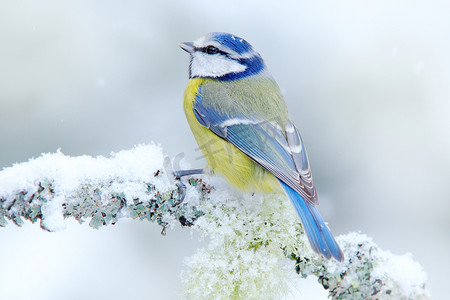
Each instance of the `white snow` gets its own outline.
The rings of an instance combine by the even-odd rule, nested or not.
[[[185,260],[187,269],[182,275],[185,285],[185,296],[196,298],[226,298],[232,297],[259,298],[263,297],[277,299],[288,296],[292,293],[293,263],[285,257],[285,253],[295,253],[309,257],[312,261],[303,272],[308,275],[317,267],[324,265],[329,274],[346,274],[339,288],[344,290],[351,286],[361,284],[372,291],[372,285],[378,278],[382,283],[378,296],[382,299],[386,297],[416,299],[425,299],[430,295],[424,288],[427,277],[420,265],[412,260],[412,255],[397,256],[378,248],[371,238],[359,233],[350,233],[336,238],[344,253],[346,261],[325,260],[313,253],[306,238],[301,229],[298,217],[289,201],[281,195],[260,195],[244,194],[231,188],[222,178],[208,177],[207,183],[214,187],[205,201],[201,201],[198,188],[187,184],[187,195],[183,204],[204,211],[204,215],[196,220],[193,229],[199,231],[203,237],[208,239],[208,244],[194,255]],[[39,182],[52,183],[54,196],[52,200],[42,205],[43,221],[45,227],[51,230],[59,230],[65,227],[67,221],[63,217],[61,204],[77,197],[77,192],[85,185],[99,186],[106,197],[112,193],[124,193],[127,200],[137,198],[144,202],[149,196],[143,183],[153,184],[160,193],[174,188],[173,180],[168,166],[164,170],[164,164],[170,164],[170,159],[165,158],[159,145],[138,145],[130,150],[112,153],[110,157],[99,156],[95,157],[88,156],[70,157],[59,151],[42,155],[0,171],[0,197],[12,202],[14,196],[23,191],[30,193],[36,191]],[[363,282],[367,278],[361,268],[370,272],[370,282]],[[161,170],[162,176],[153,176],[157,170]]]
[[[0,171],[0,198],[7,199],[5,206],[18,193],[22,191],[34,191],[39,182],[51,182],[55,194],[53,200],[42,206],[43,220],[45,227],[51,230],[59,230],[65,228],[65,221],[62,214],[62,204],[74,195],[82,185],[89,184],[93,185],[108,186],[101,191],[105,193],[124,192],[126,199],[138,198],[143,202],[149,197],[145,192],[145,186],[143,182],[154,184],[158,187],[158,191],[163,192],[171,188],[171,182],[167,176],[153,176],[156,171],[163,168],[164,156],[160,146],[152,144],[150,145],[139,145],[129,150],[112,153],[109,158],[102,156],[93,157],[85,155],[76,157],[66,156],[59,150],[55,153],[47,153],[23,163],[16,164]]]
[[[379,262],[374,269],[372,275],[383,280],[388,280],[394,282],[396,286],[400,289],[400,294],[409,299],[414,295],[422,294],[423,286],[427,280],[427,276],[420,264],[414,261],[412,254],[408,253],[404,255],[394,255],[388,251],[383,251],[379,253],[380,264]]]
[[[364,259],[360,261],[356,253],[363,255],[373,264],[373,268],[370,272],[371,281],[373,282],[378,279],[383,282],[383,286],[376,298],[383,299],[387,298],[392,299],[429,299],[429,292],[425,288],[425,284],[427,280],[427,275],[419,264],[413,260],[413,256],[409,253],[402,255],[394,255],[389,251],[381,249],[367,235],[355,232],[352,232],[345,235],[338,236],[337,240],[343,249],[346,260],[352,259],[354,266],[349,269],[349,265],[345,262],[340,263],[333,260],[327,262],[327,270],[336,274],[346,271],[348,278],[346,278],[349,285],[353,282],[358,282],[360,274],[355,273],[355,270],[364,263]],[[388,295],[386,290],[390,290]]]

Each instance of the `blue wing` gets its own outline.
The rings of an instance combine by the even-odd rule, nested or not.
[[[206,99],[201,98],[202,93],[200,91],[193,106],[194,113],[199,123],[208,128],[218,136],[229,142],[267,170],[277,177],[296,210],[300,218],[313,250],[328,258],[332,256],[341,262],[345,257],[315,206],[319,202],[311,174],[306,152],[298,130],[290,120],[265,120],[256,108],[252,113],[243,114],[239,107],[228,106],[226,113],[221,109]]]
[[[301,195],[304,199],[314,205],[318,204],[318,199],[315,187],[313,182],[309,165],[305,149],[298,131],[291,121],[287,120],[286,124],[280,124],[281,122],[274,119],[270,120],[266,120],[260,115],[256,113],[250,116],[242,114],[238,109],[225,113],[221,112],[212,105],[204,101],[199,93],[193,107],[194,113],[199,123],[208,128],[217,135],[235,146],[286,184]]]

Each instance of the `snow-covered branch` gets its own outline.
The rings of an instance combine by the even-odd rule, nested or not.
[[[36,159],[4,169],[0,174],[0,226],[6,226],[6,218],[21,226],[25,218],[34,223],[39,220],[42,228],[49,231],[64,229],[66,218],[72,217],[81,223],[88,219],[90,226],[96,229],[104,225],[113,224],[121,217],[128,217],[156,222],[163,227],[163,234],[168,226],[173,226],[177,220],[183,225],[190,225],[201,213],[191,206],[188,202],[181,204],[179,200],[178,188],[173,184],[174,180],[164,172],[164,159],[161,148],[155,146],[140,146],[130,150],[113,154],[111,158],[99,157],[95,158],[87,156],[73,157],[66,156],[60,152],[44,155]],[[198,181],[193,180],[192,184],[197,185]]]
[[[185,260],[187,268],[183,273],[185,298],[277,298],[288,294],[292,274],[296,272],[303,278],[313,274],[334,299],[362,298],[425,299],[430,297],[425,287],[426,276],[419,264],[413,261],[411,255],[396,256],[379,248],[372,240],[363,234],[352,233],[336,238],[345,253],[345,261],[341,263],[334,260],[324,260],[311,251],[298,219],[288,200],[280,196],[243,194],[231,188],[219,178],[207,177],[207,184],[201,179],[187,179],[187,197],[181,203],[179,192],[171,173],[172,169],[170,160],[164,156],[159,146],[147,145],[114,154],[109,158],[84,156],[71,158],[59,152],[45,155],[21,164],[17,164],[0,172],[0,226],[6,226],[9,219],[20,226],[25,218],[35,223],[39,219],[42,228],[51,231],[64,229],[66,218],[72,217],[81,222],[88,220],[91,227],[98,228],[104,225],[115,224],[118,219],[125,217],[156,222],[163,227],[162,233],[179,223],[184,226],[189,226],[209,239],[209,244]]]

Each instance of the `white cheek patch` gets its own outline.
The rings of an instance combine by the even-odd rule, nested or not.
[[[216,54],[212,55],[201,52],[192,52],[191,77],[220,77],[232,73],[239,73],[245,71],[247,67],[225,56],[220,54]]]

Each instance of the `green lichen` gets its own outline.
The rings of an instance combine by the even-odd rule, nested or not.
[[[386,298],[397,299],[403,297],[395,281],[373,276],[374,270],[380,262],[379,251],[370,239],[355,236],[348,239],[347,244],[338,240],[344,251],[346,260],[342,263],[321,258],[306,251],[304,234],[301,226],[289,203],[278,198],[268,197],[262,203],[257,199],[216,199],[209,197],[210,187],[200,180],[191,179],[187,182],[199,193],[198,206],[194,207],[180,201],[180,194],[175,186],[169,191],[162,192],[152,183],[141,182],[144,192],[141,198],[131,198],[125,193],[112,188],[113,182],[104,182],[96,184],[83,184],[72,194],[66,196],[59,210],[51,213],[62,213],[64,218],[73,218],[81,223],[89,220],[89,226],[95,229],[108,225],[114,225],[118,219],[124,216],[156,223],[162,227],[161,233],[166,235],[166,229],[175,222],[179,222],[182,226],[194,226],[214,242],[191,258],[188,264],[190,269],[184,276],[187,298],[199,296],[215,298],[248,299],[259,299],[268,298],[272,295],[283,296],[288,288],[286,278],[289,271],[284,263],[286,258],[295,261],[295,270],[303,279],[313,274],[333,299],[369,299]],[[8,219],[21,227],[26,219],[34,223],[40,220],[42,229],[50,230],[45,225],[46,207],[55,202],[55,193],[54,182],[43,178],[35,186],[4,198],[0,198],[0,226],[5,227]],[[418,293],[409,296],[413,299],[427,299],[427,292],[423,286],[418,288]],[[249,200],[254,201],[252,205],[245,205]],[[154,175],[159,176],[164,172],[160,171]],[[354,242],[359,238],[363,241],[360,243]]]
[[[114,225],[121,215],[127,215],[134,219],[145,220],[156,223],[163,227],[162,232],[169,226],[169,220],[178,220],[182,226],[191,226],[197,218],[203,215],[203,212],[194,207],[189,207],[179,201],[180,196],[176,187],[168,192],[160,193],[153,184],[142,182],[145,188],[147,198],[145,201],[138,198],[132,199],[127,199],[124,193],[102,193],[109,190],[113,182],[96,184],[83,184],[73,195],[67,195],[65,201],[60,205],[64,218],[73,218],[81,224],[89,219],[89,226],[96,229],[110,224]],[[34,191],[19,191],[10,200],[0,198],[0,226],[5,227],[9,219],[19,226],[24,225],[24,219],[33,222],[40,221],[43,228],[49,230],[42,221],[45,217],[42,212],[42,207],[53,200],[55,196],[53,182],[47,179],[43,179],[37,183],[35,188],[28,189]],[[208,193],[209,189],[201,180],[190,179],[189,183],[199,190],[203,198]],[[160,176],[164,173],[160,171],[154,176]]]

